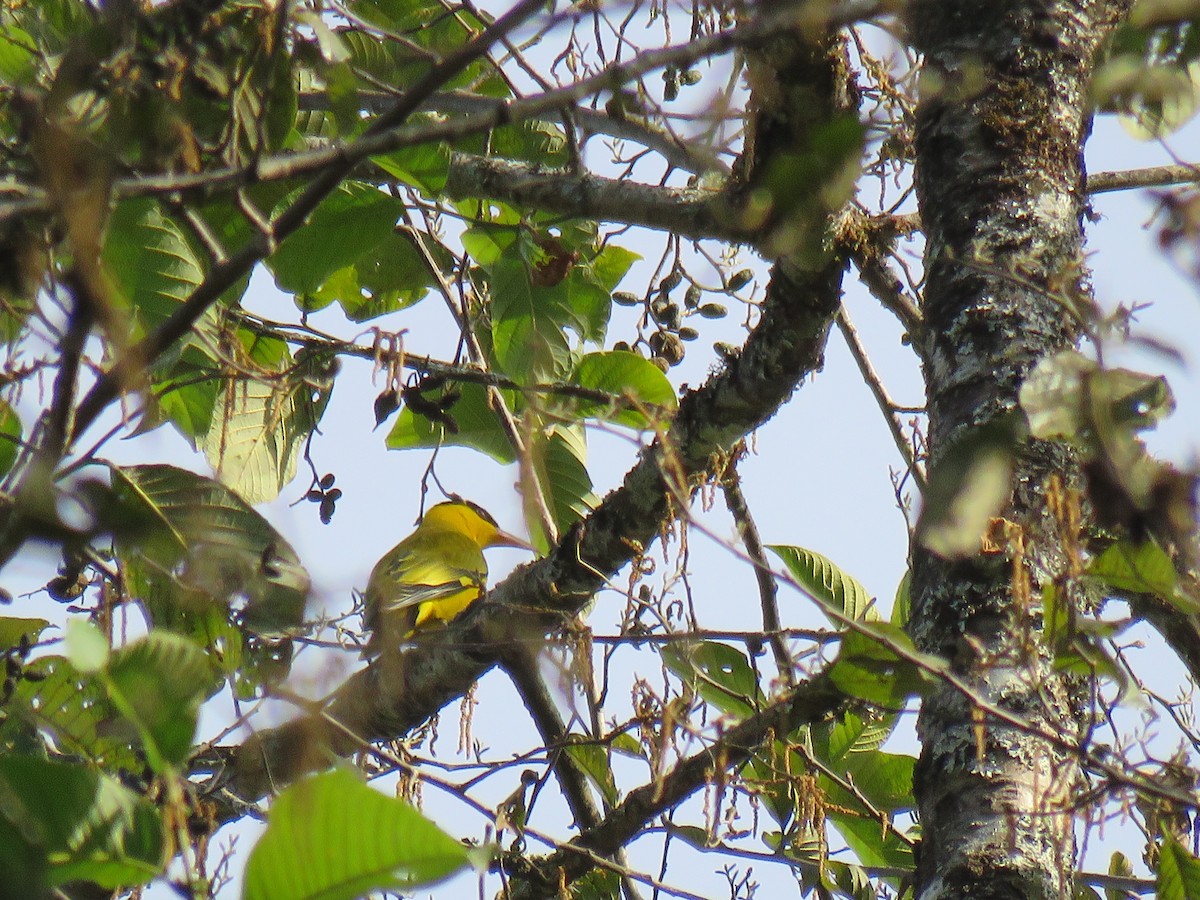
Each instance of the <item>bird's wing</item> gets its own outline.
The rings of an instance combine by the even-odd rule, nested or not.
[[[482,593],[484,582],[478,574],[460,570],[457,577],[437,584],[419,584],[410,583],[394,586],[390,597],[383,601],[382,610],[393,611],[414,607],[423,603],[445,599],[459,594],[465,589],[473,588]]]

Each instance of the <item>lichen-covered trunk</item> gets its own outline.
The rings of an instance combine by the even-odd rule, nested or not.
[[[929,445],[933,472],[974,433],[1014,412],[1020,383],[1038,361],[1074,344],[1078,337],[1059,297],[1088,290],[1083,259],[1083,145],[1089,126],[1089,81],[1098,45],[1128,5],[1121,0],[923,0],[912,5],[911,33],[926,59],[916,126],[917,188],[927,245],[922,352],[929,408]],[[1075,858],[1071,804],[1080,782],[1077,763],[1065,746],[1036,732],[1072,739],[1086,727],[1086,691],[1057,672],[1041,635],[1040,587],[1063,573],[1063,552],[1045,502],[1047,479],[1057,473],[1068,486],[1078,482],[1078,463],[1065,445],[1026,441],[1018,450],[1011,497],[1001,512],[1012,543],[964,560],[950,561],[919,548],[914,551],[912,634],[920,647],[948,658],[973,697],[947,685],[924,697],[919,723],[922,752],[915,785],[923,833],[917,872],[917,897],[1069,897]],[[980,699],[1004,710],[1031,729],[982,712]]]

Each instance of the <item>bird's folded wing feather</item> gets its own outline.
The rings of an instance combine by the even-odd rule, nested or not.
[[[473,588],[481,592],[484,586],[483,582],[476,574],[464,571],[455,579],[436,584],[418,584],[408,583],[396,586],[394,595],[385,602],[384,607],[389,612],[413,607],[428,602],[435,601],[457,595],[465,589]]]

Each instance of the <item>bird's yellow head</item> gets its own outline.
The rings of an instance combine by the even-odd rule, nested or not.
[[[437,504],[427,511],[419,527],[424,531],[445,531],[466,536],[481,548],[496,546],[512,546],[528,548],[528,542],[501,530],[495,520],[486,510],[474,503],[455,496],[452,500]]]

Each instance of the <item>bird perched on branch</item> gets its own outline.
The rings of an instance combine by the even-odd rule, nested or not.
[[[364,623],[372,632],[364,651],[364,656],[375,656],[387,649],[396,647],[419,630],[432,624],[449,622],[461,614],[485,592],[488,570],[483,551],[487,547],[508,546],[532,549],[528,542],[501,530],[492,516],[476,504],[452,495],[452,499],[429,508],[415,531],[384,555],[372,570],[364,596]]]

